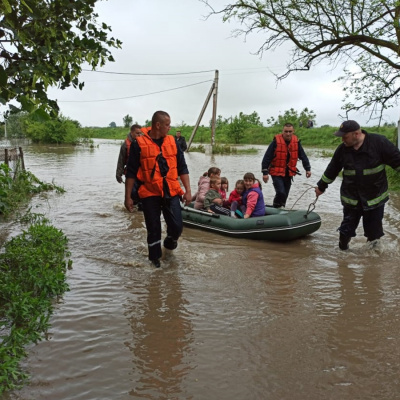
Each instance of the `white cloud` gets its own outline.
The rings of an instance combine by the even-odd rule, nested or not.
[[[107,126],[113,121],[122,126],[122,119],[127,113],[140,123],[150,118],[154,111],[161,109],[170,113],[173,125],[185,122],[191,125],[195,123],[211,86],[211,82],[190,86],[201,81],[213,81],[214,70],[218,69],[220,73],[217,114],[227,117],[243,112],[248,114],[256,110],[264,123],[270,117],[291,108],[299,111],[306,107],[313,109],[317,115],[317,124],[339,125],[343,93],[341,86],[332,82],[339,73],[339,69],[331,72],[328,66],[321,65],[311,71],[293,74],[277,85],[273,73],[284,73],[288,54],[285,48],[264,54],[262,60],[254,54],[262,44],[262,34],[248,38],[245,43],[242,37],[232,39],[233,24],[225,23],[218,17],[203,19],[209,10],[199,0],[135,0],[111,0],[98,3],[99,21],[108,23],[113,29],[112,35],[123,41],[123,50],[112,50],[116,62],[107,64],[102,70],[126,73],[177,73],[212,70],[203,74],[171,76],[129,76],[82,72],[82,78],[86,83],[83,91],[69,89],[62,91],[51,89],[51,96],[58,99],[62,113],[81,122],[82,126]],[[201,124],[207,124],[211,117],[211,105],[209,105]],[[388,121],[398,120],[397,113],[391,110],[388,114]],[[352,115],[351,117],[365,124],[366,116]],[[122,100],[87,102],[87,101],[130,97]],[[147,96],[141,95],[165,90],[166,92]],[[180,86],[189,86],[180,90],[166,91]]]

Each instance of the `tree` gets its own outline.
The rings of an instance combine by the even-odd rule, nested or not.
[[[249,124],[247,119],[248,116],[241,112],[240,111],[239,116],[235,116],[231,121],[231,122],[227,127],[227,135],[232,139],[233,139],[235,144],[239,144],[241,139],[245,137],[244,131],[248,128],[250,124]]]
[[[25,137],[26,133],[26,124],[25,122],[28,118],[28,113],[26,112],[20,112],[8,116],[7,121],[6,119],[7,129],[7,136],[10,138],[20,138]]]
[[[283,127],[287,123],[291,123],[295,127],[302,127],[300,126],[306,127],[309,120],[312,120],[315,126],[315,121],[316,115],[313,110],[309,110],[308,108],[304,108],[300,113],[292,108],[288,110],[284,111],[284,113],[278,115],[277,119],[271,117],[267,119],[267,123],[272,126],[278,126]]]
[[[400,2],[396,0],[361,0],[357,1],[325,0],[237,0],[218,11],[211,9],[211,14],[222,15],[224,22],[237,20],[243,27],[233,32],[235,36],[261,32],[266,38],[256,54],[262,56],[265,51],[273,50],[287,42],[291,44],[292,48],[286,72],[276,79],[286,78],[291,72],[309,70],[322,61],[326,61],[334,67],[343,61],[345,74],[338,79],[343,82],[345,92],[343,108],[347,113],[352,110],[357,111],[363,109],[370,112],[370,118],[377,116],[381,122],[384,110],[397,104],[400,91]],[[210,7],[209,0],[202,1]]]
[[[114,128],[118,127],[117,126],[115,122],[111,122],[109,125],[109,127]]]
[[[132,126],[133,119],[129,114],[127,115],[123,118],[123,123],[125,128],[130,128],[131,124]]]
[[[25,110],[31,113],[35,112],[38,117],[44,117],[48,114],[55,116],[58,112],[57,101],[48,98],[46,91],[50,86],[57,86],[62,89],[72,86],[81,90],[85,84],[77,78],[82,70],[81,65],[86,62],[92,69],[114,60],[108,48],[120,48],[122,43],[117,39],[107,37],[111,28],[104,23],[97,23],[98,15],[93,12],[96,0],[59,0],[55,1],[37,0],[0,0],[0,103],[9,105],[11,111]],[[8,103],[13,100],[20,104],[20,109]]]
[[[61,115],[56,119],[50,119],[42,122],[33,120],[29,117],[25,122],[25,128],[26,134],[34,143],[56,143],[58,144],[63,143],[76,144],[79,140],[77,123]]]

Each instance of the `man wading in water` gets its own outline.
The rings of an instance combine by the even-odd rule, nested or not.
[[[153,114],[151,128],[142,128],[143,136],[138,137],[132,142],[127,167],[125,190],[125,206],[129,212],[133,212],[133,202],[130,194],[136,180],[139,185],[138,193],[141,200],[147,232],[147,238],[149,258],[155,267],[160,267],[160,259],[162,255],[161,242],[161,213],[162,211],[167,227],[167,236],[164,240],[163,244],[166,249],[174,250],[177,246],[177,242],[182,233],[183,227],[180,200],[182,195],[186,205],[191,202],[191,194],[189,173],[183,153],[173,136],[168,134],[171,122],[169,114],[163,111],[158,111]],[[179,184],[178,175],[185,189],[185,193]]]

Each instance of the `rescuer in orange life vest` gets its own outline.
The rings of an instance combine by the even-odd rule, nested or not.
[[[116,179],[118,183],[123,183],[122,176],[126,174],[126,167],[128,160],[130,148],[132,141],[137,137],[143,135],[143,133],[141,130],[141,126],[137,124],[131,125],[130,131],[127,136],[125,140],[122,144],[120,148],[119,158],[118,159],[116,173]],[[136,182],[132,190],[131,196],[133,200],[135,205],[137,205],[139,210],[141,210],[141,204],[140,199],[137,192],[138,190],[138,186]]]
[[[161,211],[167,226],[167,235],[163,243],[164,247],[171,250],[175,249],[183,228],[180,200],[182,195],[185,203],[189,204],[192,198],[189,177],[189,173],[183,153],[173,136],[168,134],[171,122],[169,114],[163,111],[158,111],[153,114],[151,128],[141,128],[144,135],[137,138],[132,142],[127,165],[125,193],[125,206],[129,212],[133,212],[133,202],[130,194],[136,180],[139,184],[139,196],[142,202],[142,207],[145,219],[149,257],[155,267],[160,267],[160,259],[162,255],[161,242]],[[183,191],[178,180],[179,176],[186,191]]]
[[[303,167],[306,171],[306,176],[308,179],[311,175],[311,167],[307,156],[298,139],[294,134],[295,130],[292,124],[288,123],[284,125],[282,133],[275,136],[274,140],[268,147],[262,161],[262,168],[263,180],[266,184],[269,179],[269,175],[271,175],[276,194],[273,201],[273,207],[278,208],[285,207],[291,186],[293,178],[296,174],[300,174],[297,168],[297,162],[299,158],[302,161]]]
[[[129,155],[129,152],[132,141],[137,137],[143,135],[143,133],[141,130],[141,126],[137,124],[131,125],[130,131],[127,136],[125,140],[122,144],[120,148],[119,158],[118,159],[116,173],[116,179],[118,183],[122,183],[122,176],[126,174],[126,167]]]

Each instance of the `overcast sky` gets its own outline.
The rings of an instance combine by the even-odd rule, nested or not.
[[[343,94],[342,87],[333,81],[341,72],[340,68],[331,71],[329,66],[320,66],[309,72],[297,72],[278,84],[273,73],[280,74],[284,72],[289,55],[288,48],[264,54],[262,59],[255,54],[263,40],[262,33],[252,36],[245,42],[243,37],[233,38],[232,34],[235,24],[223,23],[220,17],[215,16],[205,19],[210,10],[199,0],[109,0],[99,2],[97,8],[99,22],[105,22],[112,26],[112,35],[123,42],[121,50],[111,50],[116,62],[107,64],[101,71],[124,73],[149,74],[182,74],[178,75],[122,75],[93,72],[83,72],[81,78],[86,82],[83,91],[72,89],[62,90],[51,89],[50,96],[58,100],[62,114],[77,120],[84,126],[108,126],[112,121],[121,127],[123,117],[128,114],[141,125],[157,110],[166,110],[171,116],[173,126],[178,126],[183,122],[189,125],[195,124],[211,86],[215,70],[219,70],[219,84],[217,114],[227,118],[242,112],[249,114],[256,110],[265,125],[267,118],[278,115],[291,108],[300,111],[306,107],[317,113],[316,124],[320,126],[326,124],[338,126],[344,114],[341,109]],[[207,125],[211,118],[212,108],[211,101],[201,123]],[[385,115],[388,122],[397,121],[399,112],[392,110]],[[356,114],[349,117],[366,125],[367,115]],[[223,5],[225,1],[211,0],[212,5]],[[199,71],[210,71],[196,74],[184,74]]]

